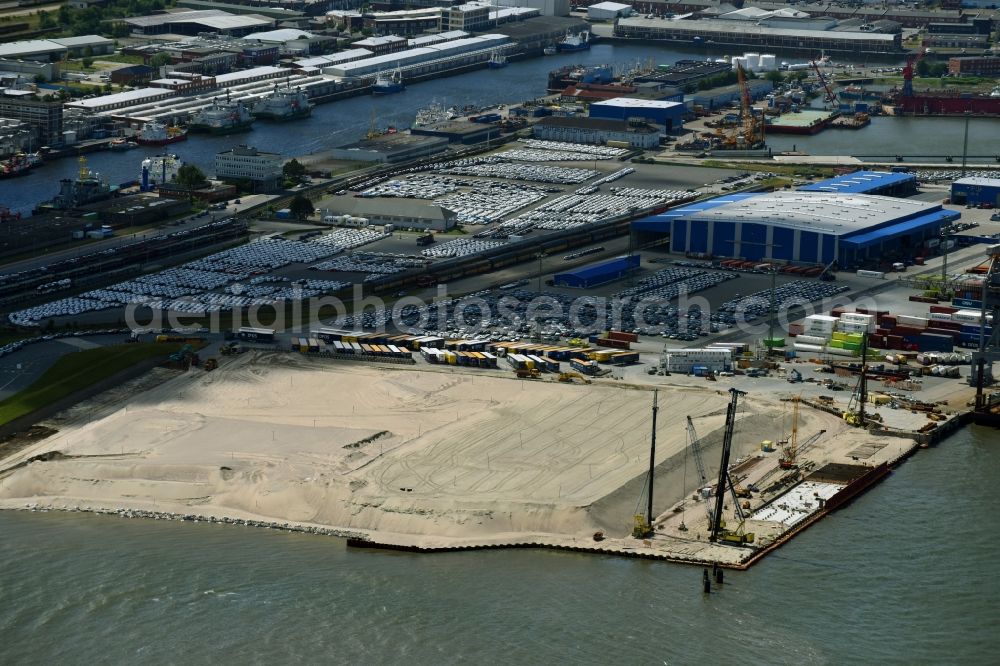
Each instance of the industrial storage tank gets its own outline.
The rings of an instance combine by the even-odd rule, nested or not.
[[[760,55],[756,53],[749,52],[744,54],[742,58],[744,62],[744,68],[751,71],[756,71],[759,66],[759,61]]]
[[[761,54],[759,58],[759,69],[762,71],[773,71],[777,69],[777,65],[776,56],[773,54]]]

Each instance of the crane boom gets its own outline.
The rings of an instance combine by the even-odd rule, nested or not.
[[[825,101],[829,103],[836,101],[837,95],[834,93],[822,72],[818,64],[815,60],[811,60],[811,64],[817,76],[819,81],[824,88],[826,93]]]
[[[691,417],[687,415],[687,434],[689,439],[689,443],[696,465],[699,474],[701,486],[703,486],[708,483],[708,478],[701,454],[700,443]]]
[[[726,486],[728,479],[728,468],[731,454],[736,415],[739,396],[747,393],[734,388],[729,389],[731,397],[727,410],[718,482],[716,492],[716,500],[715,509],[712,516],[712,521],[710,541],[718,541],[722,530],[722,514],[724,506]]]
[[[800,396],[793,399],[793,411],[791,433],[789,443],[783,450],[783,454],[779,459],[779,467],[782,469],[791,469],[795,467],[797,462],[797,446],[798,416]]]

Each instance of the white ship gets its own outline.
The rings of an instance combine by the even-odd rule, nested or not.
[[[282,121],[308,117],[311,113],[313,106],[308,99],[308,95],[299,88],[293,88],[289,86],[280,87],[276,83],[273,91],[269,96],[262,98],[254,105],[252,113],[254,117],[277,121]]]
[[[414,122],[414,127],[424,127],[447,121],[453,117],[443,105],[437,102],[432,102],[429,106],[418,110],[416,114],[416,118]]]
[[[146,158],[141,163],[141,180],[142,190],[147,191],[156,187],[174,180],[184,163],[176,154],[165,154]]]

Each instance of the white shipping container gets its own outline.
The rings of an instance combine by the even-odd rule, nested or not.
[[[957,321],[979,323],[981,320],[982,315],[981,311],[973,310],[960,310],[952,314],[952,320]]]
[[[866,314],[845,312],[840,315],[840,321],[844,322],[844,321],[867,324],[875,319],[874,315]]]
[[[828,342],[828,338],[820,336],[806,335],[801,335],[801,334],[795,337],[795,342],[800,343],[814,345],[824,345]]]
[[[868,324],[845,322],[841,322],[836,329],[840,332],[847,333],[867,333],[874,332],[875,328],[874,322]]]
[[[857,273],[858,276],[869,277],[880,279],[884,279],[884,273],[879,271],[862,270],[858,270]]]
[[[919,328],[926,328],[928,321],[926,318],[904,315],[898,315],[896,319],[897,326],[907,326]]]
[[[820,345],[810,344],[796,342],[792,344],[796,351],[823,352],[824,346]]]
[[[858,352],[851,350],[836,348],[829,347],[826,349],[826,353],[829,354],[841,356],[857,356]]]
[[[933,312],[928,314],[928,318],[931,320],[948,321],[952,320],[952,314],[948,313],[941,313]]]
[[[836,322],[838,318],[830,315],[814,314],[815,315],[810,315],[805,318],[805,322],[827,322],[832,323]]]

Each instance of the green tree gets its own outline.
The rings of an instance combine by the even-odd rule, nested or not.
[[[81,62],[84,68],[88,69],[92,67],[93,63],[93,59],[90,57],[85,57],[83,58],[82,58]]]
[[[194,189],[201,186],[205,183],[205,174],[196,166],[188,164],[179,168],[176,178],[176,182],[183,187],[187,189]]]
[[[294,158],[284,164],[282,170],[284,178],[298,182],[300,182],[306,171],[304,166],[295,159]]]
[[[311,200],[300,194],[293,198],[289,206],[292,216],[300,220],[304,220],[314,213],[314,208]]]
[[[169,64],[171,61],[170,55],[166,53],[157,53],[151,58],[150,63],[151,66],[157,68]]]
[[[93,49],[90,45],[86,46],[83,52],[83,56],[88,58],[92,58],[94,54]]]
[[[38,11],[39,21],[39,29],[51,29],[57,27],[57,22],[48,11]]]
[[[772,82],[776,86],[780,84],[784,81],[784,76],[781,71],[775,70],[771,70],[765,75],[765,79]]]

